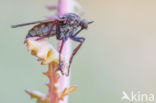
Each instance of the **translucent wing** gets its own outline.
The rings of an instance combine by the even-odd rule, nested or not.
[[[35,24],[41,23],[54,22],[56,20],[53,19],[49,19],[51,20],[41,20],[27,23],[19,24],[10,26],[13,28],[25,26]]]

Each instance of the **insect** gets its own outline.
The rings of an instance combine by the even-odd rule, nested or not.
[[[29,25],[34,24],[38,24],[36,25],[30,29],[26,37],[26,38],[35,37],[40,37],[37,40],[45,38],[50,38],[48,37],[56,36],[57,40],[62,40],[60,49],[59,50],[59,65],[58,70],[60,70],[63,75],[63,73],[62,69],[63,63],[61,60],[61,55],[60,57],[63,47],[64,43],[69,38],[74,41],[81,43],[74,49],[69,61],[68,74],[66,75],[69,75],[70,69],[71,64],[74,56],[80,48],[84,42],[86,38],[77,36],[81,31],[88,28],[88,24],[90,24],[94,21],[89,22],[85,20],[81,20],[79,16],[77,14],[73,13],[68,13],[66,14],[65,14],[61,17],[56,18],[58,19],[52,20],[42,20],[28,23],[16,25],[13,25],[12,28],[14,28]]]

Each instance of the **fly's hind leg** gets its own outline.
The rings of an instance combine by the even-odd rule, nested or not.
[[[84,37],[71,37],[71,39],[75,41],[81,43],[74,49],[69,61],[68,71],[66,75],[69,76],[70,71],[70,67],[74,56],[78,51],[82,45],[84,43],[85,39]]]

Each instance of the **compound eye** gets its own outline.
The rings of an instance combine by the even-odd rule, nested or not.
[[[81,24],[82,28],[87,29],[88,27],[88,21],[86,21],[85,19],[81,21]]]
[[[87,30],[88,26],[89,25],[84,25],[84,29],[85,27]]]
[[[87,29],[88,28],[88,24],[86,23],[85,23],[81,26],[83,26],[83,28]]]

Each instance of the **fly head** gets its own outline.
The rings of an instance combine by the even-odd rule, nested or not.
[[[92,22],[94,21],[88,22],[88,21],[84,19],[85,20],[81,20],[80,25],[83,29],[87,29],[88,28],[88,24],[94,23]]]

